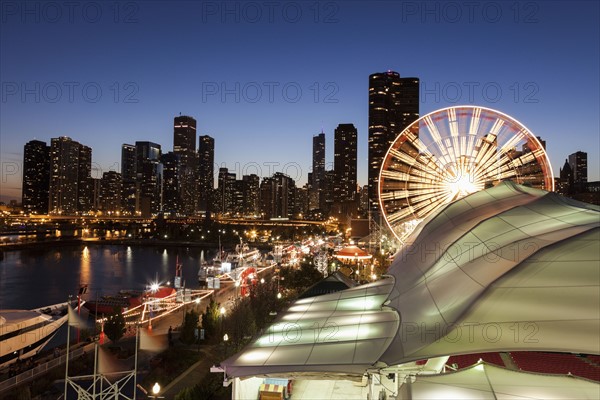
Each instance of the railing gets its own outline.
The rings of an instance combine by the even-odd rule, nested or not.
[[[15,376],[0,382],[0,394],[15,387],[47,373],[50,370],[58,366],[63,365],[66,361],[66,354],[63,354],[57,358],[53,358],[49,361],[21,373]],[[83,355],[87,351],[88,351],[95,345],[92,343],[77,349],[70,351],[70,360],[72,360]]]

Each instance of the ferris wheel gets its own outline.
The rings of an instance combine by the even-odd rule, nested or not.
[[[395,236],[402,242],[424,218],[446,204],[472,193],[494,185],[503,180],[511,180],[517,183],[550,191],[554,190],[554,180],[550,163],[543,145],[524,125],[506,114],[488,108],[473,106],[457,106],[438,110],[421,117],[406,128],[391,145],[383,161],[379,177],[379,200],[384,219]]]

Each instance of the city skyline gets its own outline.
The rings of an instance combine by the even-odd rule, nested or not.
[[[546,142],[555,177],[567,156],[580,150],[588,152],[589,181],[598,180],[598,26],[593,22],[598,13],[597,2],[479,3],[472,13],[463,8],[459,19],[441,2],[378,2],[385,10],[358,2],[320,2],[316,10],[305,3],[281,3],[271,22],[265,9],[262,20],[255,20],[242,2],[229,2],[232,13],[221,14],[219,2],[195,5],[184,2],[127,3],[129,8],[102,9],[102,18],[96,22],[79,7],[72,23],[66,10],[57,22],[37,3],[39,17],[5,7],[2,11],[1,39],[2,107],[0,122],[0,156],[2,164],[1,200],[20,199],[23,145],[34,138],[48,143],[52,137],[66,136],[93,148],[94,178],[112,169],[120,171],[120,145],[146,140],[163,145],[163,152],[171,151],[172,119],[180,113],[197,119],[197,134],[215,138],[215,163],[242,177],[245,166],[261,166],[261,177],[280,171],[292,176],[300,187],[307,181],[311,163],[311,137],[322,130],[326,136],[326,164],[333,165],[333,131],[338,124],[353,123],[358,132],[358,184],[367,184],[368,74],[390,69],[402,76],[420,78],[420,115],[451,105],[474,104],[495,109],[513,116]],[[303,15],[297,22],[291,13],[297,5]],[[122,37],[138,44],[131,52]],[[184,54],[183,62],[173,66],[171,60]],[[450,46],[439,44],[451,32]],[[501,15],[494,18],[493,7],[500,7]],[[377,20],[378,32],[368,28]],[[218,44],[210,40],[215,34],[221,39]],[[93,93],[100,87],[100,98]],[[429,11],[418,8],[428,4]]]

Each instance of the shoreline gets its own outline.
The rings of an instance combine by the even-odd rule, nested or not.
[[[152,247],[192,247],[208,249],[213,249],[218,247],[218,243],[208,242],[169,241],[163,240],[141,239],[103,239],[95,240],[73,239],[65,239],[63,240],[40,241],[32,242],[4,244],[0,245],[0,255],[5,251],[14,251],[31,249],[50,248],[55,247],[58,245],[62,246],[93,245],[114,245],[129,246]],[[261,250],[271,249],[273,245],[269,244],[249,242],[248,245]],[[222,243],[222,247],[228,247],[238,245],[237,241],[230,243]]]

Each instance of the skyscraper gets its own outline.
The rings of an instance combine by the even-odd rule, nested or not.
[[[261,212],[265,218],[292,218],[296,209],[295,202],[296,187],[295,182],[292,178],[280,172],[276,172],[272,177],[263,178],[260,187],[260,194]]]
[[[179,116],[174,118],[174,136],[173,153],[179,155],[180,166],[179,189],[181,201],[181,212],[186,215],[190,215],[194,214],[197,208],[197,195],[198,155],[196,151],[196,120],[189,116]]]
[[[312,173],[311,171],[312,182],[310,182],[311,192],[309,195],[309,206],[310,210],[321,209],[323,208],[325,200],[323,194],[323,188],[325,176],[325,135],[322,131],[321,133],[313,137]]]
[[[219,170],[218,182],[219,202],[219,207],[218,211],[223,214],[230,213],[234,212],[234,201],[236,186],[236,173],[230,173],[226,167],[221,167]]]
[[[79,146],[78,167],[77,169],[78,173],[78,180],[77,211],[80,213],[87,213],[93,209],[94,201],[93,199],[94,195],[94,182],[91,175],[92,161],[92,150],[89,146],[81,145]]]
[[[568,160],[572,172],[573,186],[573,192],[585,192],[587,187],[587,152],[578,151],[569,155]]]
[[[120,212],[122,207],[121,203],[122,195],[122,178],[121,174],[115,171],[109,171],[103,173],[100,185],[100,194],[99,198],[100,208],[103,212],[108,214]]]
[[[68,137],[51,138],[50,161],[49,209],[50,214],[75,215],[79,211],[90,211],[83,209],[83,205],[89,204],[90,200],[86,198],[89,188],[86,183],[86,179],[91,179],[91,148],[84,146]],[[80,182],[85,183],[80,189]],[[80,194],[84,197],[80,199]]]
[[[570,195],[572,191],[573,183],[573,178],[571,166],[567,159],[561,169],[560,167],[559,174],[558,185],[556,185],[556,191],[564,195]]]
[[[160,163],[161,151],[161,145],[156,143],[145,141],[138,141],[136,144],[136,212],[146,217],[158,214],[161,208],[161,191],[162,167]]]
[[[334,191],[334,200],[338,201],[353,200],[356,194],[357,188],[357,130],[353,124],[339,124],[334,133],[334,172],[335,176]]]
[[[198,150],[199,166],[198,189],[199,193],[199,211],[211,211],[211,198],[214,188],[214,155],[215,143],[214,138],[207,135],[199,136],[199,146]]]
[[[254,174],[249,175],[244,175],[242,178],[243,197],[244,199],[243,212],[247,215],[259,215],[259,201],[260,179],[258,175]]]
[[[369,122],[368,177],[370,209],[379,214],[378,197],[378,181],[380,168],[386,153],[393,141],[406,127],[419,118],[419,79],[414,77],[408,78],[401,78],[397,72],[389,71],[381,73],[376,73],[369,76]]]
[[[29,214],[48,214],[50,170],[50,147],[43,141],[33,140],[25,144],[24,149],[23,174],[22,187],[22,205],[25,212]]]
[[[135,215],[136,209],[136,200],[137,196],[136,183],[136,146],[128,144],[123,144],[121,154],[121,166],[122,188],[122,208],[125,213],[129,215]]]
[[[161,159],[163,173],[162,180],[162,211],[166,214],[177,215],[182,212],[182,205],[180,189],[180,168],[181,166],[180,155],[173,152],[162,154]]]

